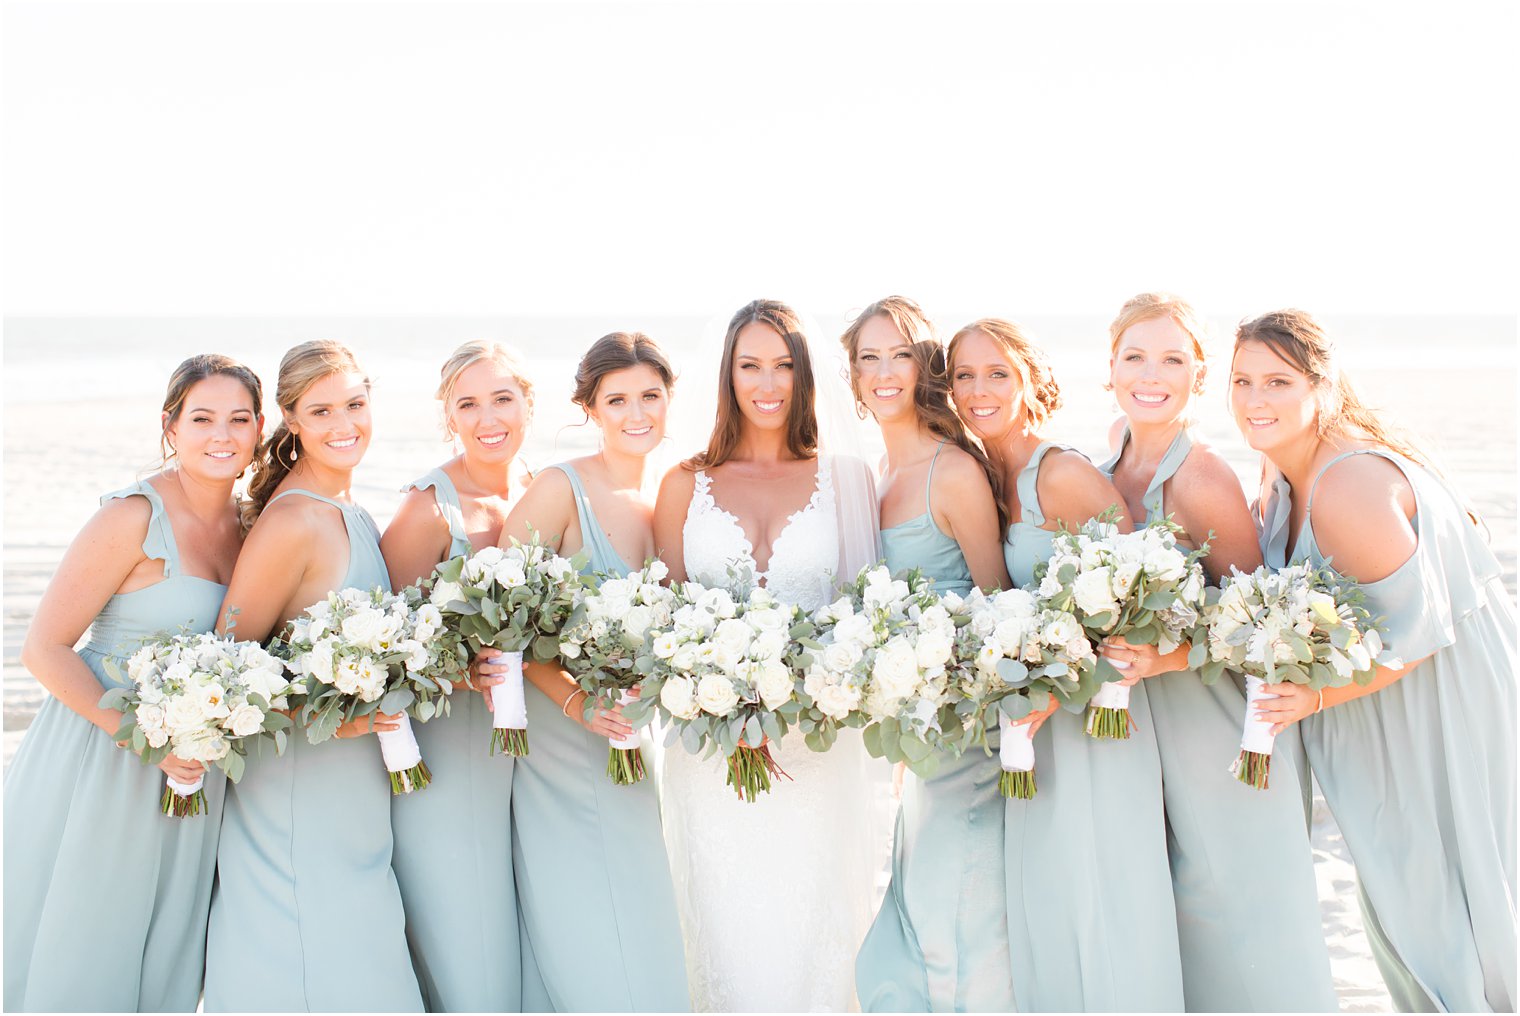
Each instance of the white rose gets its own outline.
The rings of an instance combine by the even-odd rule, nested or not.
[[[127,672],[130,679],[135,683],[141,685],[145,677],[153,673],[156,668],[156,662],[153,647],[146,646],[141,648],[130,656],[127,662]]]
[[[650,607],[642,605],[636,605],[628,609],[623,619],[624,630],[635,639],[642,639],[654,620],[654,612]]]
[[[189,731],[204,728],[207,724],[207,719],[197,695],[185,694],[176,696],[168,701],[165,711],[165,726],[171,736],[177,737]]]
[[[736,613],[736,606],[732,597],[724,588],[711,588],[703,590],[696,602],[698,609],[715,617],[722,618],[733,618]]]
[[[1037,610],[1037,606],[1034,596],[1023,589],[1012,589],[998,592],[994,597],[992,602],[997,611],[1004,616],[1028,616],[1034,614]]]
[[[1121,560],[1114,566],[1113,575],[1113,589],[1116,599],[1121,599],[1129,595],[1141,570],[1141,562],[1131,560]]]
[[[334,683],[334,648],[332,640],[324,639],[313,645],[312,650],[302,656],[299,661],[299,667],[303,672],[311,675],[321,682],[330,684]]]
[[[949,660],[953,647],[951,640],[940,631],[921,631],[916,643],[917,665],[924,670],[942,666]]]
[[[434,584],[429,596],[429,604],[440,608],[447,607],[450,603],[462,602],[465,598],[462,586],[458,583],[440,580]]]
[[[1012,647],[1022,646],[1026,629],[1024,621],[1016,618],[1007,618],[998,622],[993,631],[993,638],[1002,645]]]
[[[878,651],[872,666],[872,679],[887,698],[897,700],[905,699],[912,695],[918,686],[917,656],[913,645],[903,636],[895,636]]]
[[[224,721],[223,726],[231,731],[235,736],[244,737],[257,733],[261,729],[265,714],[255,706],[245,703],[232,712],[228,718]]]
[[[1186,571],[1186,558],[1174,548],[1166,546],[1159,546],[1150,549],[1145,553],[1144,568],[1149,577],[1158,581],[1171,582],[1181,579]]]
[[[741,657],[748,649],[753,636],[752,630],[748,624],[737,618],[730,618],[719,623],[713,635],[713,641],[735,659]]]
[[[696,649],[692,644],[680,644],[670,658],[671,667],[676,671],[688,672],[694,669],[698,661],[698,655]]]
[[[137,725],[146,733],[150,735],[155,731],[166,734],[165,725],[165,710],[163,706],[158,704],[145,704],[139,703],[135,711]]]
[[[788,638],[785,632],[774,630],[766,630],[756,636],[750,648],[750,653],[753,658],[763,660],[779,660],[783,655],[788,643]]]
[[[713,715],[725,716],[732,712],[738,701],[738,694],[731,681],[720,673],[709,673],[702,678],[697,689],[697,699],[702,709]]]
[[[850,642],[835,642],[824,649],[823,656],[823,663],[829,669],[837,672],[841,672],[852,668],[859,660],[862,654],[858,646]]]
[[[139,698],[140,702],[148,704],[160,704],[164,702],[165,698],[164,694],[161,688],[155,684],[150,684],[143,687],[139,690]]]
[[[663,581],[668,577],[669,573],[667,566],[661,560],[654,560],[649,563],[645,569],[645,574],[650,581],[658,583]]]
[[[221,732],[213,728],[203,728],[172,739],[172,752],[183,759],[194,761],[210,762],[224,757],[228,749],[228,744]]]
[[[1116,608],[1117,603],[1113,595],[1111,583],[1111,569],[1106,566],[1080,574],[1077,578],[1072,590],[1078,606],[1087,614],[1096,614]]]
[[[1041,597],[1052,597],[1062,592],[1062,585],[1055,569],[1051,568],[1042,579],[1038,590]]]
[[[672,715],[682,719],[691,720],[699,714],[699,708],[694,693],[694,683],[691,678],[677,676],[667,679],[661,687],[660,698],[662,706]]]
[[[492,545],[481,549],[474,554],[467,563],[478,565],[486,571],[492,570],[507,555],[500,547]]]
[[[814,697],[819,710],[827,716],[837,720],[843,720],[860,705],[860,693],[858,689],[842,683],[830,683],[824,685]]]
[[[774,711],[792,698],[795,688],[795,683],[791,671],[778,661],[767,659],[756,664],[753,678],[756,690],[766,708]]]
[[[362,609],[351,614],[342,621],[341,630],[345,642],[352,646],[374,649],[379,641],[384,636],[388,621],[387,616],[373,609]]]
[[[833,632],[836,643],[850,643],[860,645],[866,645],[873,641],[872,630],[870,623],[866,618],[859,615],[852,615],[842,619],[835,625]]]

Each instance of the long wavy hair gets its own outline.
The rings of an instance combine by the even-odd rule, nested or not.
[[[850,384],[858,406],[864,406],[856,357],[861,330],[867,321],[878,316],[887,318],[909,342],[917,373],[913,394],[914,409],[919,425],[933,435],[950,442],[973,457],[981,467],[992,489],[1001,531],[1007,528],[1009,515],[1001,475],[992,465],[980,443],[972,436],[952,407],[950,400],[950,381],[945,348],[936,337],[933,325],[916,302],[903,296],[893,295],[879,300],[863,309],[849,324],[840,339],[850,362]]]
[[[242,509],[242,523],[245,532],[250,529],[280,484],[294,466],[302,453],[299,438],[289,430],[283,415],[293,412],[300,398],[317,382],[333,374],[348,372],[364,374],[353,353],[341,343],[331,340],[314,340],[295,346],[286,352],[280,364],[275,393],[276,404],[281,413],[281,418],[265,444],[262,454],[255,457],[254,470],[247,500]],[[368,388],[369,380],[366,375],[363,382]]]
[[[682,462],[683,467],[691,471],[714,468],[731,458],[738,444],[744,419],[733,383],[735,352],[739,333],[749,324],[762,323],[774,329],[783,339],[793,363],[793,385],[789,403],[785,438],[788,451],[798,459],[811,459],[817,456],[819,432],[816,410],[816,392],[813,368],[800,318],[788,305],[775,300],[757,299],[740,308],[730,321],[725,335],[718,380],[718,402],[714,426],[706,450]]]

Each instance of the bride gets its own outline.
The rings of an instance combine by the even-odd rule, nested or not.
[[[795,731],[771,749],[777,764],[789,775],[754,803],[741,803],[725,784],[723,756],[702,759],[675,745],[665,752],[661,784],[664,827],[682,925],[693,1008],[698,1011],[843,1011],[854,1007],[854,957],[871,918],[874,876],[869,762],[857,732],[847,729],[826,753],[813,753]],[[715,424],[706,450],[670,470],[661,484],[654,517],[655,540],[674,581],[692,580],[738,591],[756,583],[809,611],[831,601],[837,577],[849,578],[879,556],[873,483],[863,461],[838,454],[844,440],[826,432],[850,427],[843,379],[815,369],[825,358],[811,356],[798,314],[777,301],[756,300],[735,313],[724,337]]]

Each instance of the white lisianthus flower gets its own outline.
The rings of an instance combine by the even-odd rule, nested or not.
[[[212,728],[203,727],[173,738],[172,745],[172,752],[181,758],[192,761],[211,762],[224,757],[228,749],[227,742],[220,732]]]
[[[1080,574],[1073,583],[1072,591],[1078,605],[1087,614],[1096,614],[1115,609],[1118,606],[1113,594],[1111,579],[1111,568],[1101,567]]]
[[[312,650],[302,656],[298,664],[302,671],[311,675],[324,683],[334,683],[334,644],[332,639],[323,639],[313,645]]]
[[[1134,560],[1120,560],[1114,565],[1112,582],[1114,594],[1116,598],[1126,597],[1134,587],[1135,582],[1139,575],[1142,567],[1141,562]]]
[[[366,655],[360,660],[357,669],[358,690],[361,700],[368,702],[377,699],[383,693],[387,672],[385,668]]]
[[[430,662],[430,655],[427,647],[424,643],[414,640],[403,640],[395,645],[396,651],[406,654],[404,665],[409,671],[416,672],[424,670]]]
[[[739,696],[732,682],[724,675],[717,673],[710,673],[702,677],[697,688],[697,699],[702,709],[711,714],[719,716],[728,716],[737,705]]]
[[[433,585],[429,597],[429,603],[436,607],[446,607],[451,603],[464,601],[465,597],[462,586],[458,583],[440,580]]]
[[[1047,619],[1040,632],[1040,639],[1047,645],[1054,647],[1066,646],[1084,636],[1080,625],[1070,614],[1060,613]]]
[[[658,659],[671,659],[680,647],[680,641],[676,633],[668,631],[655,636],[652,643],[652,652]]]
[[[766,630],[759,633],[755,638],[750,648],[750,654],[755,659],[772,661],[780,659],[784,654],[788,640],[784,631]]]
[[[515,556],[507,556],[492,568],[492,577],[497,584],[506,589],[510,589],[523,585],[527,580],[527,575],[523,562]]]
[[[824,715],[837,720],[843,720],[859,707],[861,697],[859,690],[843,683],[825,683],[814,697],[817,706]]]
[[[670,658],[671,667],[678,671],[688,672],[694,669],[698,662],[698,655],[696,647],[691,644],[687,643],[678,646]]]

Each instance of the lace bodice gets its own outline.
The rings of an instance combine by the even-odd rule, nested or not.
[[[753,583],[765,586],[784,602],[794,603],[806,610],[814,610],[830,601],[839,555],[838,521],[831,465],[826,457],[819,458],[813,494],[805,506],[790,515],[774,542],[766,570],[758,569],[753,547],[736,516],[717,504],[711,492],[711,479],[703,470],[696,473],[694,490],[682,530],[686,573],[691,580],[710,586],[735,587]]]

